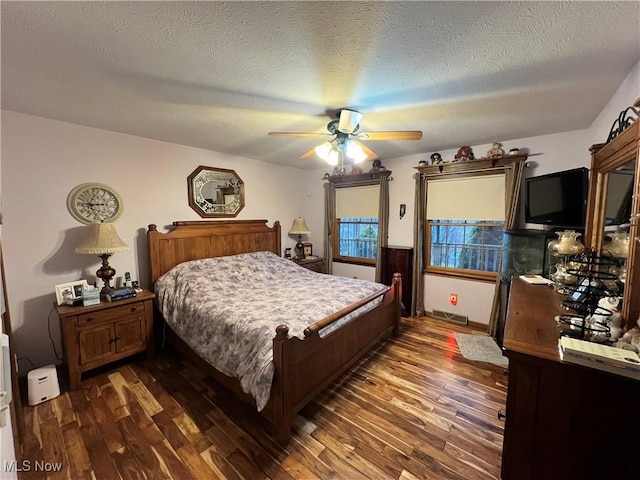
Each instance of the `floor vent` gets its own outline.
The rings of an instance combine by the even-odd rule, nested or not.
[[[430,315],[435,318],[440,319],[454,323],[464,325],[468,325],[468,317],[466,316],[452,313],[438,310],[433,310]]]

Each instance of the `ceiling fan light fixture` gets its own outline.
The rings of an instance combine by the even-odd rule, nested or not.
[[[339,162],[340,156],[340,152],[334,149],[333,149],[324,160],[330,165],[335,166],[337,166]]]
[[[357,153],[352,157],[354,163],[356,164],[360,163],[364,161],[368,158],[368,156],[365,152],[361,151]]]
[[[352,133],[356,130],[363,115],[362,113],[352,110],[344,109],[340,111],[339,119],[338,130],[343,133]]]
[[[347,140],[345,143],[345,152],[346,156],[354,161],[354,163],[359,163],[365,160],[368,156],[363,150],[361,146],[356,142],[352,140]]]
[[[340,153],[335,147],[334,142],[325,142],[315,147],[314,150],[317,156],[331,165],[337,165],[340,157]]]
[[[326,160],[333,148],[333,146],[331,142],[327,141],[315,147],[315,152],[321,159]]]

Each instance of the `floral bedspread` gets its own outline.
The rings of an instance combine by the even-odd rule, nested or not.
[[[254,397],[259,411],[263,409],[269,399],[274,370],[272,359],[272,342],[278,325],[283,324],[289,326],[289,334],[304,339],[304,328],[351,304],[376,292],[384,292],[389,288],[379,283],[316,273],[269,252],[255,252],[230,256],[190,261],[178,265],[160,277],[155,284],[158,306],[168,324],[193,350],[222,373],[239,379],[243,390]],[[328,329],[335,329],[361,312],[372,308],[381,301],[381,296],[376,301],[361,308],[320,332],[321,336],[329,334]]]

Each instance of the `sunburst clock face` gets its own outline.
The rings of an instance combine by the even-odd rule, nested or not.
[[[112,188],[104,184],[96,183],[85,183],[75,187],[69,194],[67,198],[67,206],[70,213],[75,219],[84,224],[104,222],[113,222],[119,218],[123,212],[123,203],[119,194]]]

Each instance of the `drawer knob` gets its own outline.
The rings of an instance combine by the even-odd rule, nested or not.
[[[120,338],[120,336],[115,336],[111,338],[111,342],[115,342],[119,340]]]
[[[132,312],[137,310],[138,308],[138,306],[136,305],[134,306],[132,306],[131,309]]]
[[[87,318],[86,321],[89,322],[95,319],[93,318],[95,317],[91,316]]]

